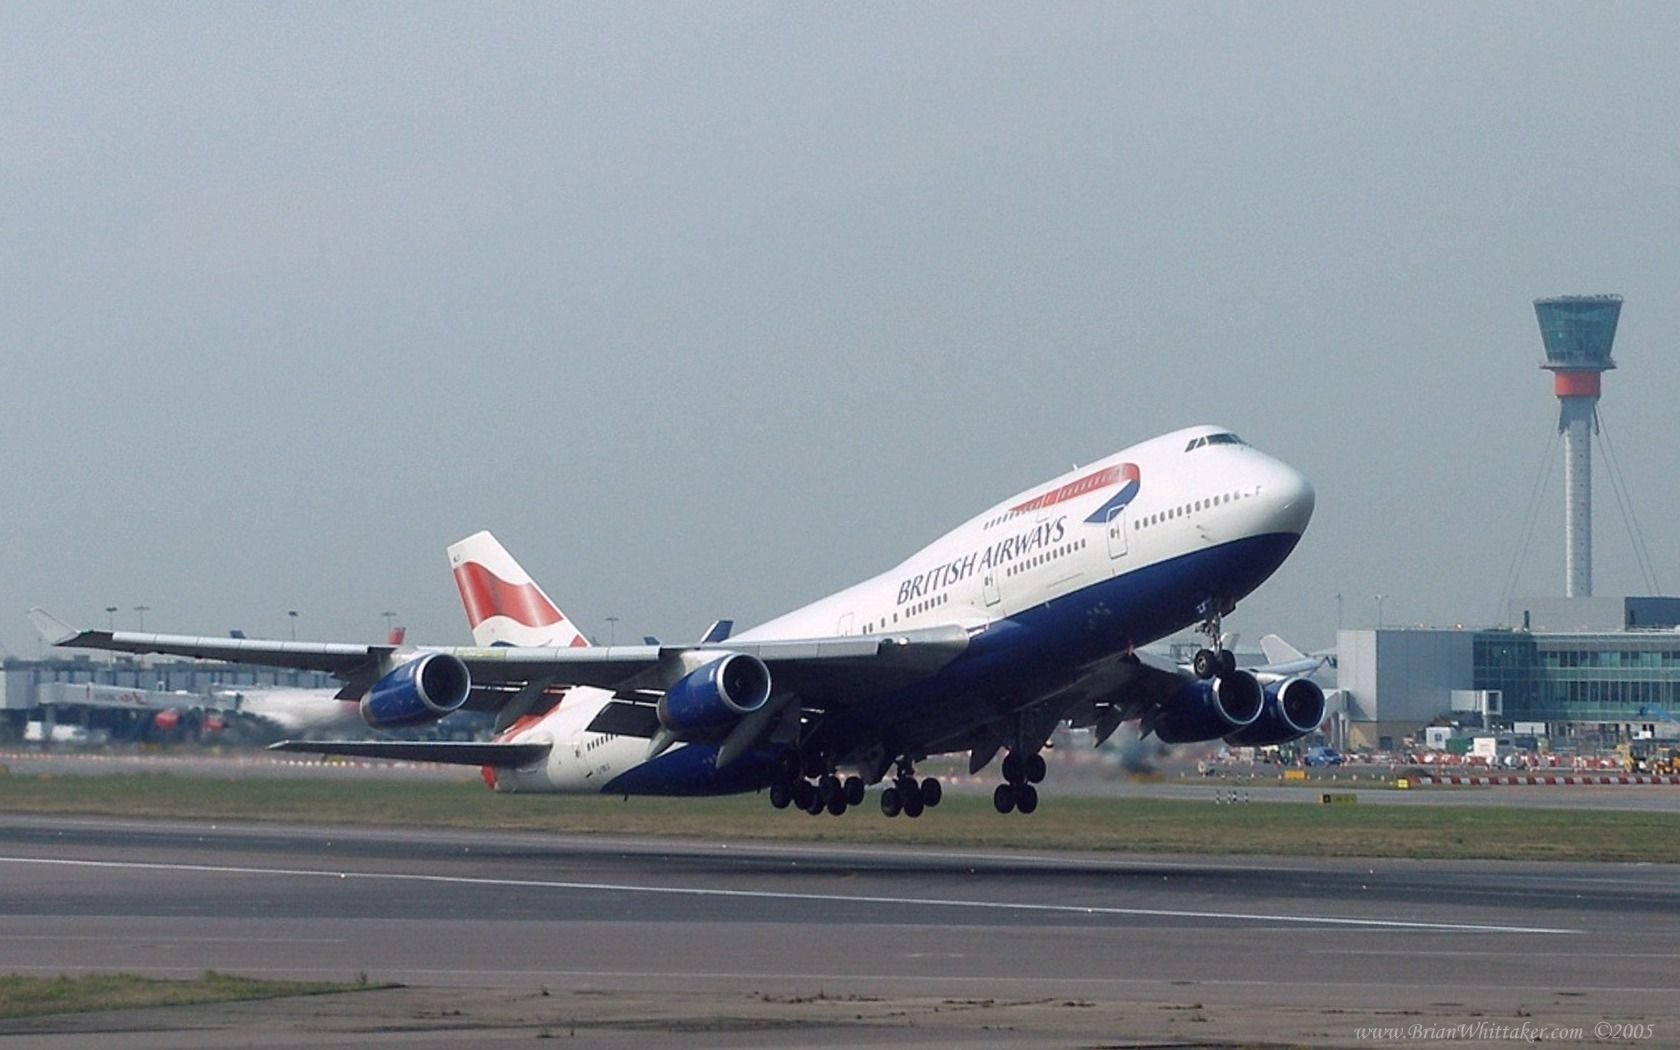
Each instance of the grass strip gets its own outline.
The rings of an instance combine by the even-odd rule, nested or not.
[[[884,819],[871,801],[839,818],[773,810],[763,794],[694,799],[495,794],[474,783],[212,778],[166,773],[101,776],[13,776],[0,779],[0,811],[192,820],[242,820],[726,839],[1163,853],[1680,863],[1680,813],[1483,806],[1372,806],[1266,802],[1221,805],[1199,800],[1068,797],[1045,791],[1037,814],[999,816],[984,795],[954,792],[920,819]]]
[[[0,1019],[106,1010],[211,1003],[326,994],[371,988],[366,982],[345,983],[260,980],[208,971],[194,979],[158,979],[122,973],[48,977],[10,976],[0,974]]]

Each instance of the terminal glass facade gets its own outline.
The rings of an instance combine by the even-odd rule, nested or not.
[[[1515,631],[1479,631],[1473,645],[1474,688],[1502,690],[1506,720],[1588,724],[1643,723],[1670,719],[1680,711],[1680,633],[1669,631],[1561,634],[1533,634]]]

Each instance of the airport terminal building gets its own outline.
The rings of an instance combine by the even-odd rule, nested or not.
[[[136,722],[169,703],[169,694],[187,694],[199,699],[215,691],[273,687],[330,688],[340,684],[326,674],[206,661],[157,660],[118,656],[114,659],[79,655],[65,659],[31,660],[8,658],[0,666],[0,741],[21,739],[29,721],[101,728],[121,733],[132,731]],[[79,702],[75,690],[63,687],[86,685],[122,690],[123,696],[104,696],[95,703]]]
[[[1484,629],[1438,629],[1416,628],[1345,630],[1338,634],[1338,685],[1342,691],[1346,745],[1355,749],[1391,750],[1439,720],[1494,726],[1544,722],[1551,737],[1611,744],[1643,734],[1662,736],[1674,733],[1680,695],[1680,598],[1628,598],[1550,599],[1520,603],[1513,619],[1525,627]]]

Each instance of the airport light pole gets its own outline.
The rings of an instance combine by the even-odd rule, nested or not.
[[[387,627],[386,636],[388,640],[394,627],[394,622],[395,612],[387,610],[380,615],[386,619]]]
[[[1340,592],[1334,595],[1336,603],[1337,613],[1336,624],[1338,635],[1343,625],[1343,596]]]
[[[1377,594],[1374,596],[1376,604],[1376,627],[1379,631],[1383,625],[1383,617],[1382,610],[1383,602],[1386,596],[1382,594]]]
[[[299,614],[297,610],[288,610],[287,614],[290,621],[290,639],[295,642],[296,640],[296,630],[297,618]]]
[[[114,635],[115,629],[114,617],[118,607],[114,605],[105,607],[108,617],[109,628]],[[109,661],[113,666],[116,662],[116,653],[113,651],[109,656]]]
[[[134,611],[138,614],[139,631],[143,633],[145,628],[144,619],[145,613],[150,610],[150,606],[142,604],[134,607]],[[143,669],[146,667],[145,658],[141,656],[137,658],[137,665]]]
[[[609,647],[615,644],[616,634],[616,625],[620,618],[616,616],[607,616],[605,619],[609,626]]]

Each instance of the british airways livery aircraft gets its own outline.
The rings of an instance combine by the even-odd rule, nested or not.
[[[889,781],[879,795],[884,814],[918,816],[942,797],[937,779],[916,777],[915,764],[932,755],[966,752],[975,774],[1004,752],[994,802],[998,812],[1033,812],[1045,770],[1043,747],[1059,723],[1092,728],[1099,744],[1128,719],[1165,742],[1282,743],[1315,730],[1324,715],[1323,691],[1306,677],[1275,678],[1264,685],[1220,647],[1221,620],[1280,566],[1297,544],[1314,508],[1314,489],[1299,472],[1217,426],[1197,426],[1157,437],[1006,499],[941,537],[890,570],[736,635],[720,620],[697,643],[593,647],[491,535],[481,531],[448,551],[477,646],[456,648],[293,642],[72,629],[36,609],[36,624],[54,645],[148,652],[329,671],[375,729],[424,725],[462,708],[495,713],[493,742],[291,741],[275,746],[291,750],[477,764],[496,790],[692,796],[766,790],[773,805],[840,814],[862,802],[868,785]],[[1189,669],[1140,651],[1145,644],[1194,625],[1209,639]]]

